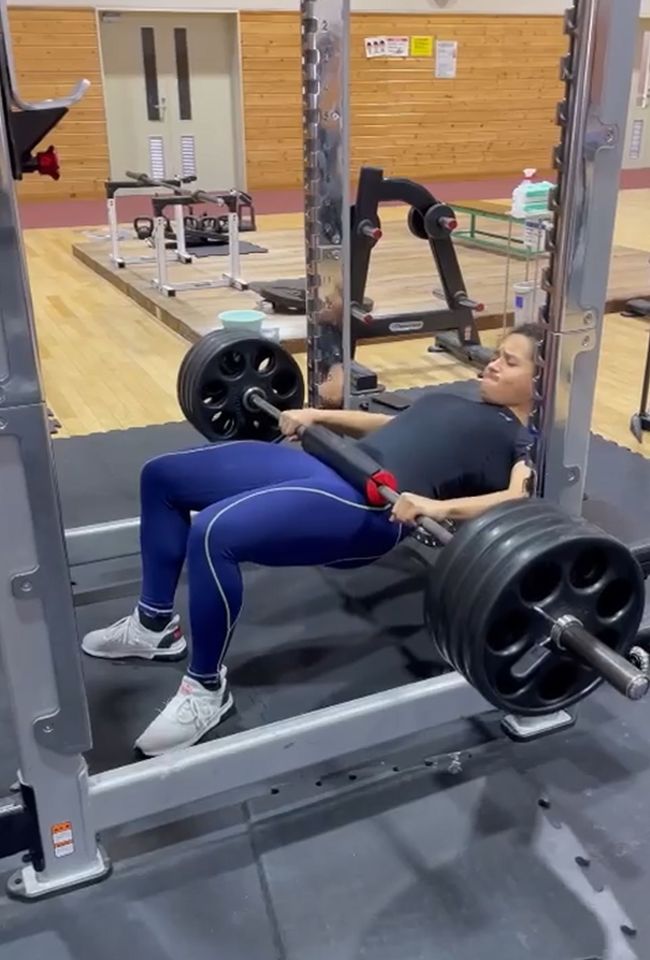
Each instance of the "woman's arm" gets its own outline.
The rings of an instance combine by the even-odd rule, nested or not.
[[[479,496],[446,500],[435,500],[406,493],[402,495],[393,508],[392,517],[394,521],[413,524],[418,516],[425,516],[438,521],[461,521],[470,519],[501,503],[527,497],[527,483],[532,471],[524,462],[518,462],[512,469],[509,486],[504,490]]]
[[[320,424],[340,434],[357,438],[362,437],[384,426],[391,421],[392,417],[384,414],[374,414],[361,411],[343,410],[330,410],[306,408],[301,410],[288,410],[281,416],[280,425],[283,435],[288,437],[297,436],[300,428],[316,424]]]
[[[365,436],[383,427],[393,419],[390,415],[380,414],[349,410],[318,410],[317,422],[338,433],[357,438]]]

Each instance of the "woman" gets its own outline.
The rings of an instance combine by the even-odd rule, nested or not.
[[[295,438],[300,427],[318,422],[352,438],[397,478],[402,494],[394,508],[370,506],[361,494],[327,466],[295,446],[236,441],[162,456],[145,465],[141,479],[141,541],[143,580],[140,601],[133,615],[84,637],[82,648],[90,656],[112,659],[176,660],[186,653],[186,643],[172,603],[183,564],[188,564],[192,650],[190,665],[176,694],[135,743],[145,755],[154,756],[195,744],[234,706],[223,661],[241,609],[243,592],[240,564],[246,561],[269,566],[366,565],[391,551],[419,515],[439,520],[463,521],[503,501],[525,496],[530,470],[526,462],[531,439],[526,426],[531,411],[536,345],[543,335],[536,325],[524,325],[507,336],[481,379],[481,403],[436,390],[396,417],[353,411],[303,409],[284,413],[280,427],[285,437]]]

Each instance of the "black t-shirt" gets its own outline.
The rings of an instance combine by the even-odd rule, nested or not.
[[[512,468],[517,461],[525,459],[531,444],[531,435],[510,409],[442,392],[432,392],[419,399],[407,410],[393,418],[390,423],[356,443],[374,457],[379,464],[396,476],[400,490],[438,499],[476,496],[508,488]]]

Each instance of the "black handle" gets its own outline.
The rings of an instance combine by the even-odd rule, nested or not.
[[[147,174],[143,173],[138,173],[128,170],[125,173],[126,177],[131,180],[142,183],[145,185],[157,185]]]
[[[572,618],[568,618],[563,622],[559,621],[560,634],[559,643],[584,660],[597,670],[615,689],[629,699],[638,700],[646,696],[650,688],[650,678],[640,670],[586,630],[578,621]]]

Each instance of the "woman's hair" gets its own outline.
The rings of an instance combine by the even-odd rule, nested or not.
[[[514,335],[520,335],[531,341],[536,347],[543,342],[546,336],[546,327],[540,323],[528,322],[514,327],[507,332],[503,339],[505,339],[509,336]]]

